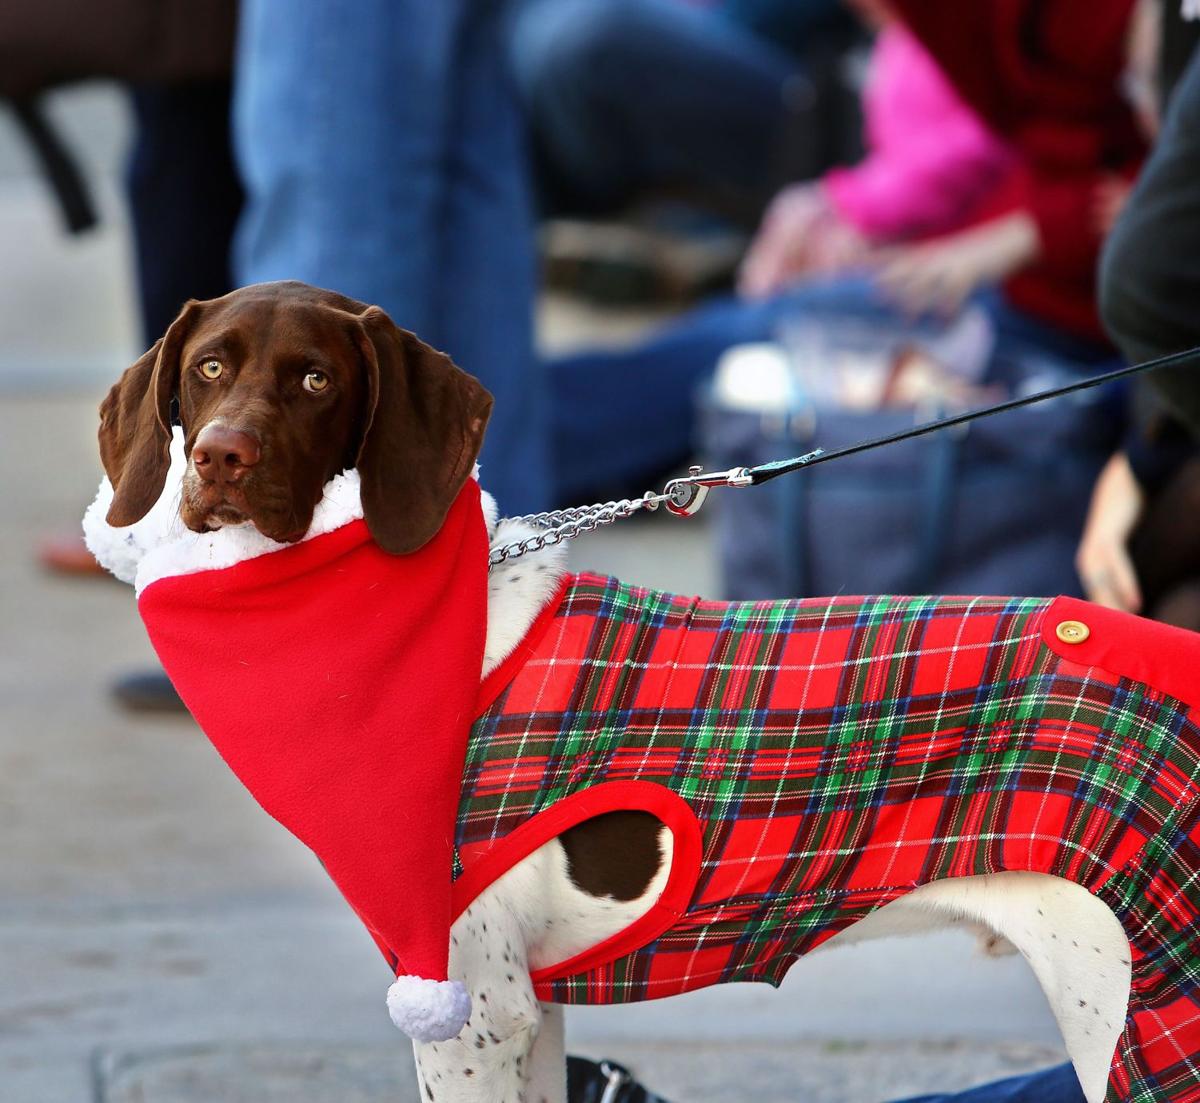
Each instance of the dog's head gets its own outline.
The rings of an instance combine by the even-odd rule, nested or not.
[[[123,374],[100,406],[99,452],[114,490],[108,523],[125,527],[144,517],[161,494],[169,465],[172,403],[177,400],[188,462],[182,488],[181,515],[187,527],[198,532],[247,521],[271,539],[291,543],[306,534],[326,482],[344,468],[359,468],[365,522],[380,547],[397,554],[417,550],[435,534],[478,457],[492,402],[491,394],[447,357],[395,325],[382,310],[299,282],[252,285],[216,300],[188,303],[160,341]]]

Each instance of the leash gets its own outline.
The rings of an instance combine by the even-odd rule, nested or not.
[[[690,466],[688,475],[670,479],[660,493],[648,492],[641,497],[525,515],[511,520],[547,530],[490,551],[489,568],[644,511],[656,511],[660,505],[677,516],[692,516],[702,508],[709,490],[718,487],[747,487],[761,485],[782,475],[879,448],[1155,370],[1200,362],[1200,346],[1190,349],[1085,378],[1077,382],[940,419],[830,451],[819,448],[799,456],[772,461],[753,467],[737,467],[718,472],[704,472],[700,466]]]

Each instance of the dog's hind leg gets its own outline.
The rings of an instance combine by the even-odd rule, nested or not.
[[[825,945],[915,932],[942,923],[980,925],[1009,941],[1026,959],[1046,996],[1088,1103],[1100,1103],[1105,1098],[1109,1068],[1126,1018],[1131,981],[1129,944],[1121,925],[1107,905],[1080,886],[1050,875],[1022,872],[1003,873],[942,880],[926,884],[877,911]]]

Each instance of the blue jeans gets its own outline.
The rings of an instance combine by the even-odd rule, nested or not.
[[[1086,1103],[1072,1066],[1068,1063],[1035,1073],[1011,1078],[977,1087],[960,1093],[930,1095],[912,1098],[899,1103]]]
[[[885,301],[868,277],[846,276],[801,283],[767,300],[745,301],[731,296],[713,300],[671,323],[646,340],[626,349],[587,351],[556,359],[548,365],[552,397],[551,441],[559,498],[569,500],[601,490],[635,494],[647,488],[640,481],[678,462],[694,448],[694,405],[697,389],[710,377],[721,354],[734,345],[778,339],[783,328],[801,318],[848,317],[877,322],[893,331],[913,324]],[[993,359],[1035,354],[1087,367],[1106,363],[1114,354],[1108,346],[1070,336],[1012,308],[997,292],[982,292],[973,300],[990,314],[997,334]]]
[[[497,400],[482,456],[483,480],[507,514],[543,508],[547,501],[545,392],[531,345],[535,266],[533,224],[520,113],[504,59],[503,0],[357,0],[351,5],[245,0],[242,7],[234,114],[236,147],[249,198],[236,243],[236,273],[241,283],[291,278],[327,287],[384,308],[396,322],[447,353],[489,387]]]
[[[734,204],[740,200],[759,207],[779,183],[784,135],[806,136],[825,121],[813,115],[816,94],[804,67],[791,52],[733,21],[723,7],[701,8],[681,0],[520,0],[515,9],[509,38],[514,71],[536,140],[544,203],[553,210],[606,210],[618,207],[648,188],[679,185]],[[786,23],[810,49],[833,37],[848,20],[836,0],[788,0]]]

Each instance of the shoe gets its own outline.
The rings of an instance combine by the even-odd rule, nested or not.
[[[572,1055],[567,1057],[567,1103],[668,1103],[665,1099],[650,1092],[636,1080],[627,1068],[607,1059],[598,1062],[582,1057]]]
[[[127,710],[138,712],[187,714],[187,709],[165,673],[157,671],[142,671],[122,676],[112,684],[111,691],[116,702]]]
[[[85,544],[81,536],[73,535],[60,535],[45,539],[39,543],[37,554],[38,561],[42,568],[52,573],[77,576],[95,576],[112,577],[96,560]]]

